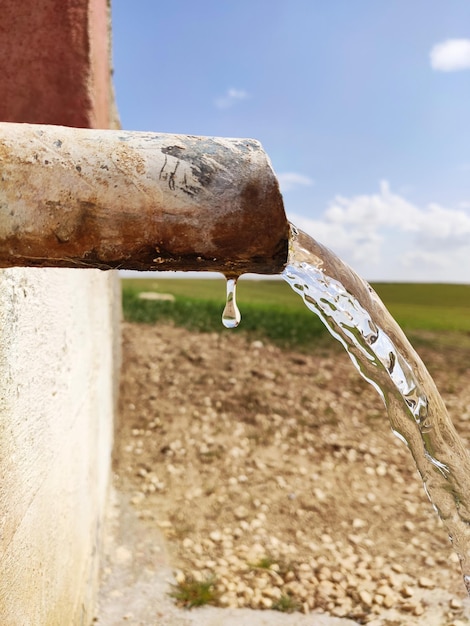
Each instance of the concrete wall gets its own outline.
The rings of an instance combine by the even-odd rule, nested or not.
[[[112,89],[109,77],[109,18],[108,0],[2,0],[0,26],[0,57],[2,61],[0,111],[0,120],[7,121],[54,124],[60,124],[69,126],[107,128],[111,123],[109,112],[112,105]]]
[[[101,538],[110,473],[116,379],[115,375],[120,303],[116,274],[92,270],[34,269],[0,270],[0,626],[69,626],[90,624],[93,616]],[[113,126],[109,73],[107,0],[3,0],[0,24],[0,55],[4,62],[0,76],[0,120],[98,127]]]
[[[89,624],[92,617],[98,558],[108,483],[112,434],[113,397],[111,375],[113,368],[113,304],[118,307],[113,287],[107,276],[94,270],[6,270],[0,276],[0,458],[0,532],[2,548],[0,574],[0,623],[5,626]]]

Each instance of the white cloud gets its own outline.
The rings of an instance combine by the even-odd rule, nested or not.
[[[449,72],[470,69],[470,39],[449,39],[435,45],[430,52],[430,57],[431,65],[434,70]]]
[[[305,175],[293,172],[285,172],[277,175],[281,189],[283,193],[300,186],[311,186],[315,183],[311,178]]]
[[[224,95],[217,98],[214,102],[216,107],[222,109],[226,109],[231,107],[236,103],[249,98],[249,94],[245,90],[241,89],[229,88]]]
[[[424,267],[428,270],[434,271],[442,269],[447,269],[449,265],[449,259],[442,256],[436,256],[435,254],[421,250],[410,250],[403,255],[402,262],[405,267],[410,269],[418,265]]]
[[[292,215],[290,218],[294,224],[333,250],[364,276],[377,280],[436,280],[470,282],[470,212],[463,209],[449,209],[436,204],[420,207],[391,191],[388,182],[382,181],[379,194],[354,196],[349,198],[340,196],[335,197],[320,219],[314,220]]]

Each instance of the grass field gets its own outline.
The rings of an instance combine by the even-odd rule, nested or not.
[[[440,284],[411,284],[377,283],[373,286],[389,310],[402,327],[407,331],[420,330],[470,332],[470,285]]]
[[[220,321],[225,299],[225,281],[221,279],[176,279],[158,277],[154,279],[122,279],[124,316],[127,320],[148,323],[163,319],[194,330],[211,332],[225,330]],[[237,299],[242,315],[242,322],[239,328],[229,332],[248,332],[254,336],[265,337],[283,346],[306,347],[313,341],[317,342],[327,335],[322,323],[307,310],[300,297],[282,280],[246,280],[240,279]],[[410,337],[417,336],[424,331],[470,335],[470,286],[458,285],[378,283],[373,285],[391,313]],[[153,291],[172,294],[175,298],[175,302],[140,300],[138,294],[143,291]]]

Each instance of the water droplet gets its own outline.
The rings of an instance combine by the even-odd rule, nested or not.
[[[241,320],[241,315],[236,302],[236,289],[237,279],[229,278],[226,283],[226,302],[222,317],[222,323],[227,328],[234,328],[238,326]]]

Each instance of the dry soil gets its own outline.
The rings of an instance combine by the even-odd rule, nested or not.
[[[401,626],[405,624],[437,624],[444,626],[467,624],[468,609],[457,557],[453,553],[445,531],[425,495],[409,451],[392,435],[383,404],[374,390],[362,380],[346,356],[332,343],[309,354],[282,350],[265,342],[248,340],[238,333],[197,334],[167,325],[124,324],[120,423],[117,435],[115,471],[116,489],[129,495],[137,516],[164,532],[177,588],[192,580],[212,580],[217,606],[310,612],[314,610],[376,626]],[[431,335],[428,346],[420,350],[466,443],[470,437],[470,404],[468,351],[454,343],[433,348]]]

